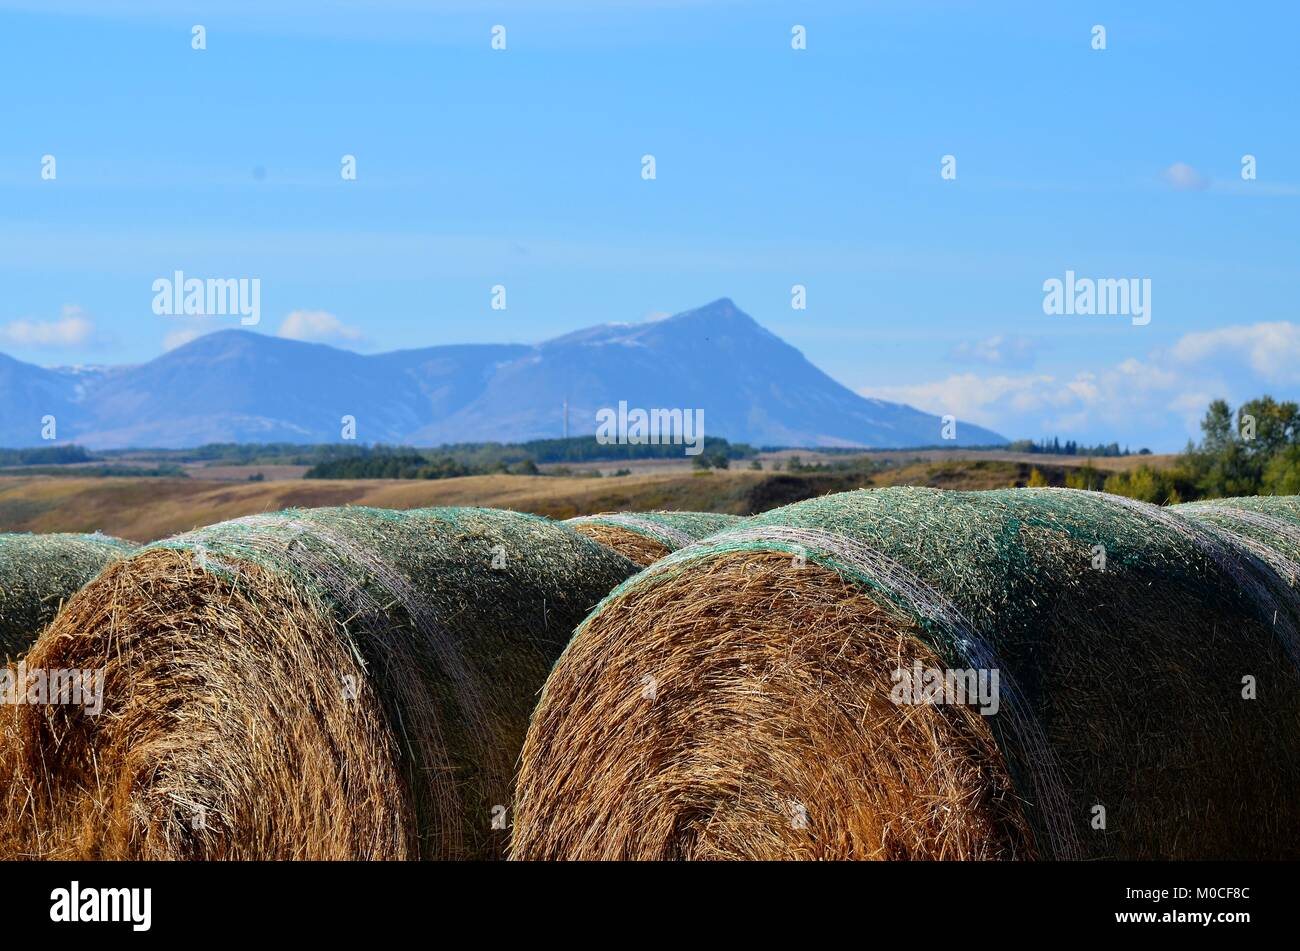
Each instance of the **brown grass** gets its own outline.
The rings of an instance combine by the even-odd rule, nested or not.
[[[787,554],[753,552],[694,565],[694,570],[611,603],[571,644],[547,683],[522,755],[512,856],[523,859],[780,859],[1031,858],[1030,835],[1002,759],[984,718],[965,706],[923,705],[901,709],[891,701],[890,671],[913,664],[943,667],[903,618],[882,608],[832,571],[811,567],[792,573]]]
[[[14,531],[101,531],[131,540],[145,542],[238,517],[288,508],[351,504],[397,509],[437,506],[478,505],[528,512],[560,519],[606,511],[667,509],[747,513],[746,489],[762,480],[763,473],[712,474],[704,478],[668,473],[603,479],[496,475],[437,480],[306,480],[238,484],[189,479],[0,477],[0,529]]]

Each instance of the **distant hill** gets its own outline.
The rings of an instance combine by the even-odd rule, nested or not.
[[[567,399],[570,435],[594,434],[597,410],[626,401],[629,407],[703,409],[706,434],[761,445],[897,448],[939,445],[1001,445],[1005,437],[959,420],[955,443],[941,440],[941,419],[905,405],[863,398],[832,379],[726,299],[657,322],[597,325],[536,345],[454,345],[367,355],[240,330],[211,333],[139,366],[76,371],[43,369],[0,354],[0,446],[41,446],[41,417],[56,415],[59,439],[101,449],[137,446],[179,448],[214,442],[331,442],[339,440],[341,416],[355,416],[358,441],[426,445],[486,441],[516,442],[560,436]]]

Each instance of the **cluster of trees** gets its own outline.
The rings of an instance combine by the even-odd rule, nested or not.
[[[1202,423],[1203,438],[1198,446],[1189,446],[1181,464],[1203,495],[1210,497],[1249,495],[1279,495],[1300,493],[1300,405],[1291,401],[1276,401],[1268,395],[1242,404],[1234,415],[1226,401],[1217,400],[1211,404]]]
[[[59,465],[89,462],[94,458],[85,448],[75,445],[67,445],[20,449],[0,449],[0,466]]]
[[[518,448],[539,463],[584,462],[678,458],[683,455],[683,446],[679,444],[626,444],[598,443],[594,436],[534,440],[518,444]],[[746,443],[732,443],[724,438],[705,436],[699,458],[703,456],[733,460],[754,457],[758,451]]]
[[[786,466],[790,472],[805,473],[855,473],[865,479],[886,468],[890,464],[861,457],[854,457],[844,460],[819,461],[806,464],[798,454],[789,456]],[[782,463],[778,460],[774,465],[774,469],[780,470]]]
[[[512,465],[499,461],[487,466],[469,464],[449,454],[426,455],[411,451],[381,451],[360,456],[319,463],[305,473],[303,478],[314,479],[439,479],[495,473],[508,473],[534,475],[538,473],[537,465],[530,459],[525,459]]]
[[[490,442],[450,444],[431,449],[377,444],[340,443],[320,444],[270,443],[254,444],[216,443],[188,449],[129,449],[90,452],[77,445],[23,449],[0,449],[0,468],[13,467],[63,466],[74,463],[150,461],[152,468],[121,468],[105,474],[182,475],[181,465],[198,463],[212,466],[309,465],[306,478],[403,478],[434,479],[493,473],[538,474],[540,464],[559,464],[553,473],[591,475],[599,472],[563,468],[567,464],[682,457],[683,445],[601,444],[591,435],[562,439],[546,439],[517,443]],[[717,437],[704,437],[702,455],[693,458],[706,468],[727,468],[733,460],[757,458],[756,448]],[[24,469],[25,474],[38,474],[33,467]]]
[[[1121,457],[1135,454],[1127,447],[1121,448],[1117,442],[1092,446],[1081,445],[1072,439],[1062,443],[1057,436],[1049,440],[1045,439],[1036,442],[1028,439],[1014,441],[1006,447],[1011,450],[1019,452],[1092,457]],[[1150,449],[1143,448],[1136,454],[1147,455],[1151,454]]]
[[[730,469],[730,459],[725,453],[717,452],[703,452],[691,458],[693,467],[700,470],[717,469]]]
[[[1244,403],[1234,412],[1225,400],[1212,401],[1201,423],[1202,436],[1199,442],[1190,442],[1173,467],[1158,469],[1142,464],[1128,471],[1107,473],[1086,465],[1066,476],[1068,487],[1101,490],[1163,505],[1206,498],[1258,495],[1300,494],[1300,403],[1277,400],[1267,395]],[[1030,484],[1046,484],[1038,470],[1031,474]]]
[[[109,460],[144,458],[178,464],[202,463],[214,466],[241,465],[311,465],[335,459],[363,456],[369,451],[368,447],[354,443],[306,444],[277,442],[273,443],[212,443],[197,447],[180,449],[136,448],[95,451],[93,458]]]
[[[298,447],[298,454],[315,458],[305,478],[328,479],[368,478],[433,479],[500,473],[539,475],[539,465],[682,457],[683,445],[623,445],[598,443],[592,435],[565,439],[536,440],[517,444],[487,443],[448,444],[431,450],[389,446],[330,446]],[[728,468],[732,460],[757,456],[754,447],[715,437],[704,437],[702,454],[692,457],[697,468]],[[598,474],[587,471],[577,472],[564,465],[549,471],[557,475]]]

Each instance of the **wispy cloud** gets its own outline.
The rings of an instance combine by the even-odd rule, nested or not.
[[[1176,190],[1185,191],[1199,191],[1207,189],[1211,182],[1194,168],[1183,162],[1175,162],[1162,171],[1161,176],[1164,181]]]
[[[905,403],[938,415],[951,413],[961,419],[995,428],[1013,421],[1016,417],[1039,412],[1048,407],[1067,408],[1077,401],[1051,374],[1003,374],[988,376],[972,373],[960,373],[937,380],[890,386],[867,387],[860,391],[862,395]]]
[[[276,334],[283,338],[304,341],[350,346],[362,346],[366,341],[365,334],[357,328],[345,324],[335,315],[326,311],[312,310],[297,310],[288,314]]]
[[[1225,327],[1211,331],[1189,333],[1179,340],[1170,351],[1180,364],[1196,365],[1211,361],[1220,366],[1227,360],[1236,360],[1243,363],[1266,382],[1275,384],[1300,382],[1300,326],[1287,320]]]
[[[995,335],[974,341],[963,341],[953,348],[950,355],[955,361],[1007,367],[1027,367],[1034,362],[1036,346],[1030,338],[1017,335]]]
[[[0,341],[10,346],[24,348],[59,349],[83,347],[99,341],[94,322],[78,305],[64,305],[60,317],[48,321],[25,319],[14,320],[0,327]]]

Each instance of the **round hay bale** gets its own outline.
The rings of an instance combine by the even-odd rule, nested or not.
[[[431,509],[402,512],[352,507],[284,512],[236,519],[155,544],[113,566],[68,603],[26,658],[32,667],[103,670],[105,703],[100,717],[64,706],[22,707],[16,724],[22,750],[14,787],[37,792],[11,798],[8,814],[41,856],[58,858],[371,859],[500,857],[508,839],[514,768],[537,692],[576,624],[611,588],[637,570],[635,565],[560,524],[533,516],[487,509]]]
[[[566,524],[644,567],[671,553],[740,521],[740,516],[712,513],[661,511],[639,513],[605,513],[568,519]]]
[[[1227,541],[1266,562],[1292,587],[1300,586],[1300,496],[1262,496],[1210,500],[1173,506],[1172,510],[1219,534]]]
[[[662,560],[617,588],[581,626],[547,681],[522,753],[512,850],[515,858],[1294,858],[1300,850],[1300,680],[1294,660],[1299,609],[1293,593],[1263,564],[1169,510],[1097,493],[1050,489],[965,492],[893,487],[828,496],[765,513]],[[998,673],[995,692],[933,692],[928,687],[991,684]]]
[[[110,563],[131,551],[131,543],[100,534],[50,534],[4,533],[0,535],[0,662],[16,657],[28,648],[57,612],[61,604]]]

